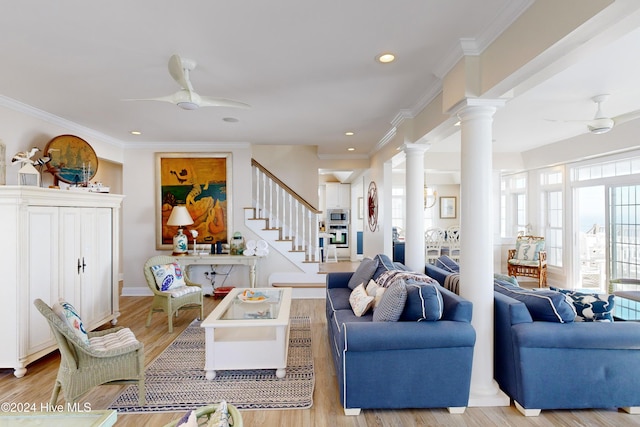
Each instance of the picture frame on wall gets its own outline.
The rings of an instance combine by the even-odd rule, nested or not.
[[[173,246],[173,237],[177,232],[178,227],[166,225],[174,205],[185,205],[194,223],[185,227],[185,234],[192,236],[186,230],[197,230],[197,244],[229,243],[232,230],[232,208],[231,153],[156,153],[156,250],[171,250]]]
[[[440,204],[440,219],[455,219],[457,215],[456,196],[443,196],[439,198]]]

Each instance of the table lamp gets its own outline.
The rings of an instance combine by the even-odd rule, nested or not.
[[[188,237],[183,232],[182,227],[193,224],[193,220],[190,215],[186,207],[186,206],[180,205],[174,206],[170,215],[167,221],[167,225],[179,227],[177,233],[173,238],[173,255],[186,255],[188,251]]]

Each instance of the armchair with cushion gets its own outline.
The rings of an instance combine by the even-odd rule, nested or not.
[[[50,402],[52,406],[56,405],[60,390],[62,390],[66,401],[71,404],[81,395],[98,385],[104,384],[137,383],[139,391],[139,405],[145,405],[144,347],[128,328],[118,327],[91,332],[85,332],[80,318],[71,305],[65,302],[54,304],[53,308],[38,298],[33,304],[47,320],[58,344],[61,357],[60,365]]]
[[[145,262],[144,269],[144,274],[148,285],[154,295],[152,303],[147,319],[146,326],[149,327],[151,323],[153,313],[160,311],[165,312],[168,317],[168,329],[169,333],[173,333],[173,315],[178,313],[178,310],[190,308],[200,308],[199,318],[203,320],[203,293],[200,286],[190,281],[174,257],[168,256],[155,256],[150,258]]]
[[[516,248],[508,250],[508,275],[515,277],[521,276],[538,279],[538,287],[545,287],[547,282],[547,263],[544,237],[539,237],[526,235],[524,236],[518,236],[516,242]]]

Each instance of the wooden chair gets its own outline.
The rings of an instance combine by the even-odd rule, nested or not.
[[[154,294],[152,304],[147,318],[146,327],[150,326],[152,318],[153,312],[165,312],[168,317],[168,332],[173,333],[173,314],[177,315],[180,309],[196,308],[200,309],[199,319],[203,319],[203,293],[201,287],[197,284],[190,281],[185,272],[184,277],[187,286],[166,291],[162,291],[158,289],[152,267],[158,265],[164,265],[178,262],[174,257],[168,256],[155,256],[148,259],[144,265],[144,273],[148,286]],[[198,287],[196,291],[187,287]]]
[[[546,287],[547,281],[547,263],[544,237],[540,237],[528,235],[517,236],[516,249],[509,249],[508,254],[508,275],[518,278],[518,276],[527,277],[538,279],[538,287]]]
[[[434,264],[437,259],[441,256],[442,252],[442,246],[445,240],[445,233],[443,229],[436,227],[425,230],[425,260],[427,263]]]
[[[103,384],[137,383],[139,392],[139,403],[142,407],[145,403],[144,347],[142,343],[136,340],[132,333],[127,329],[119,327],[96,331],[87,333],[90,343],[88,344],[79,337],[70,326],[66,323],[42,300],[36,299],[33,304],[47,320],[57,342],[61,357],[60,365],[50,402],[50,406],[55,406],[61,389],[66,401],[72,403],[80,396],[94,387]]]

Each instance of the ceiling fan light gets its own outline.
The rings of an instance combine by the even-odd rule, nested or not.
[[[590,132],[597,135],[606,133],[610,131],[614,125],[614,121],[609,118],[599,118],[592,121],[593,122],[587,126]]]
[[[199,105],[196,103],[188,101],[182,101],[177,103],[177,105],[181,108],[187,110],[194,110],[199,108]]]

